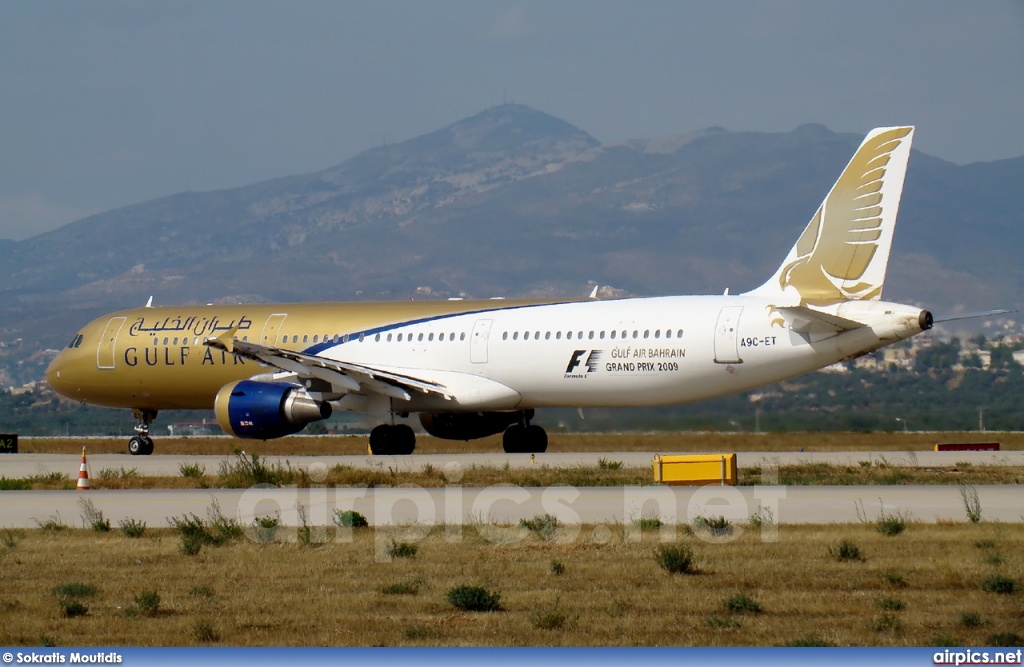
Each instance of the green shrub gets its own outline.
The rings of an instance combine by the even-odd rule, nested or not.
[[[974,546],[980,549],[991,549],[995,548],[996,544],[995,540],[989,539],[982,539],[974,542]]]
[[[0,477],[0,491],[11,490],[30,490],[32,485],[27,479],[15,478],[10,479],[4,476]]]
[[[193,640],[202,643],[218,642],[220,638],[214,626],[208,621],[204,619],[200,619],[192,625],[190,633]]]
[[[414,640],[434,638],[438,636],[437,631],[427,626],[410,626],[404,630],[405,638]]]
[[[268,544],[274,541],[279,525],[279,517],[275,516],[273,517],[267,516],[255,518],[253,522],[254,534],[257,541],[262,544]]]
[[[843,540],[837,545],[830,545],[828,548],[829,555],[840,562],[859,561],[864,560],[858,546],[853,542],[849,540]]]
[[[642,517],[634,522],[637,527],[642,531],[649,530],[656,530],[661,528],[664,524],[659,517]]]
[[[723,599],[722,604],[726,611],[733,613],[762,613],[762,606],[755,600],[741,593],[729,598]]]
[[[1001,575],[990,575],[981,581],[981,587],[983,591],[1000,594],[1014,594],[1016,587],[1015,581],[1011,578]]]
[[[126,469],[123,467],[118,468],[105,468],[100,470],[98,474],[98,479],[124,479],[139,478],[139,473],[137,468]]]
[[[705,624],[714,629],[724,630],[739,629],[742,625],[731,616],[720,616],[716,614],[710,614],[705,619]]]
[[[904,602],[896,598],[890,598],[886,597],[878,601],[878,606],[882,609],[886,611],[898,612],[904,610],[906,606]]]
[[[563,563],[559,560],[553,559],[550,563],[550,570],[552,574],[556,575],[560,575],[564,573],[565,567]]]
[[[836,644],[823,639],[815,635],[811,635],[806,637],[790,641],[784,644],[785,647],[835,647]]]
[[[399,582],[381,587],[381,593],[388,595],[415,595],[419,592],[422,581],[417,579],[412,581],[404,582]]]
[[[214,590],[206,585],[193,587],[189,591],[190,596],[202,598],[210,600],[214,597]]]
[[[598,468],[602,470],[618,470],[622,468],[623,462],[621,461],[613,461],[606,459],[608,458],[601,457],[598,462]]]
[[[187,463],[183,462],[179,464],[179,472],[182,477],[195,479],[200,478],[206,474],[206,467],[198,463]]]
[[[65,618],[73,618],[87,615],[89,608],[77,599],[61,598],[59,602],[61,609],[62,616]]]
[[[713,517],[709,518],[701,516],[697,516],[692,522],[694,528],[700,531],[708,533],[714,537],[723,537],[729,535],[733,532],[733,527],[730,521],[723,516]]]
[[[11,550],[16,547],[21,538],[21,534],[8,528],[4,528],[0,533],[0,544]]]
[[[555,532],[559,525],[559,520],[555,516],[548,514],[543,515],[537,515],[531,519],[522,518],[519,522],[520,526],[526,528],[535,534],[543,540],[548,540]]]
[[[200,552],[205,541],[201,537],[194,534],[182,534],[180,540],[180,546],[179,546],[181,553],[187,556],[194,556],[200,553]]]
[[[387,552],[388,556],[396,558],[413,558],[417,554],[418,548],[415,544],[411,544],[406,542],[397,542],[393,540],[389,546],[388,545]]]
[[[334,521],[337,526],[345,528],[361,528],[369,525],[365,516],[356,511],[348,510],[344,511],[336,510],[334,513]]]
[[[53,588],[51,592],[56,596],[63,598],[70,598],[89,597],[97,594],[97,588],[91,585],[77,582],[71,582]]]
[[[900,628],[900,622],[898,617],[889,613],[883,613],[873,618],[869,623],[869,627],[876,632],[892,632]]]
[[[909,585],[908,583],[900,572],[893,570],[885,572],[881,575],[884,582],[890,586],[897,588],[905,588]]]
[[[981,522],[982,510],[979,496],[975,487],[967,485],[961,484],[959,488],[965,511],[970,522],[977,523]]]
[[[566,610],[560,607],[557,600],[553,607],[547,610],[538,610],[531,616],[531,623],[535,628],[545,630],[558,630],[573,628],[578,620],[578,616],[571,616],[571,610]]]
[[[33,518],[33,520],[41,531],[46,532],[57,532],[67,530],[68,526],[62,522],[58,512],[58,514],[52,515],[43,521]]]
[[[225,461],[220,464],[218,474],[220,484],[229,488],[246,488],[258,485],[283,486],[295,483],[304,478],[304,472],[292,469],[290,463],[286,463],[286,467],[279,464],[273,465],[267,465],[257,452],[247,456],[245,452],[236,452],[236,458],[233,462]]]
[[[655,558],[660,567],[673,574],[692,574],[696,573],[695,564],[695,558],[693,552],[688,548],[675,545],[660,545],[655,552]]]
[[[187,541],[190,549],[193,544],[219,546],[231,540],[240,538],[244,534],[242,528],[236,521],[226,518],[222,513],[218,502],[214,501],[207,510],[208,517],[205,522],[195,514],[184,515],[180,518],[174,517],[168,519],[168,523],[178,532],[182,539],[183,551]]]
[[[999,633],[991,635],[987,638],[986,645],[994,647],[1018,647],[1024,644],[1024,638],[1016,633],[1010,632],[1006,633]]]
[[[453,606],[464,611],[485,612],[500,611],[500,594],[490,592],[483,587],[463,585],[450,589],[446,595],[446,600]]]
[[[981,615],[976,612],[962,612],[960,615],[960,625],[964,627],[980,627],[983,623]]]
[[[153,616],[158,615],[160,603],[160,596],[156,590],[142,592],[134,598],[134,603],[140,614],[147,616]]]
[[[879,517],[876,523],[876,528],[879,533],[886,536],[895,536],[904,532],[907,526],[909,519],[909,514],[898,512],[887,514],[883,512]]]
[[[137,521],[133,519],[123,519],[119,521],[119,526],[122,532],[126,537],[133,538],[138,538],[142,536],[146,529],[146,523],[142,521]]]

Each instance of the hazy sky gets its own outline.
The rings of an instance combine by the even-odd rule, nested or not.
[[[0,4],[0,238],[22,239],[93,213],[181,191],[217,189],[326,168],[386,140],[394,143],[447,125],[509,99],[565,119],[604,141],[672,135],[718,125],[731,130],[788,131],[805,122],[820,122],[837,131],[862,133],[879,124],[917,124],[916,148],[956,163],[1024,156],[1024,1],[801,1],[611,2],[603,0],[295,2],[178,0],[174,2],[6,0]]]

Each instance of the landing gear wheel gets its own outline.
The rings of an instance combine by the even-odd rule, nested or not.
[[[139,424],[134,428],[136,435],[131,438],[128,443],[128,452],[132,455],[151,455],[154,449],[154,445],[153,441],[149,436],[150,425],[157,415],[157,411],[153,410],[133,409],[133,415],[139,420]]]
[[[370,450],[373,455],[411,455],[415,448],[415,434],[410,426],[404,424],[390,425],[385,424],[375,427],[370,433]]]
[[[547,435],[543,428],[535,425],[525,426],[518,424],[512,424],[505,431],[503,435],[503,448],[506,453],[544,453],[547,448]]]
[[[401,455],[411,455],[415,448],[415,434],[410,426],[403,424],[397,424],[392,427],[392,437],[394,440],[394,453]]]

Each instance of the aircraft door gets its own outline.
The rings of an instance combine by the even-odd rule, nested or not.
[[[109,321],[98,344],[97,355],[97,367],[100,369],[115,369],[115,345],[117,337],[126,320],[126,317],[113,317]]]
[[[265,324],[261,335],[260,344],[268,346],[276,346],[279,333],[287,314],[276,313],[269,316]]]
[[[482,319],[475,322],[471,335],[471,362],[477,364],[488,363],[488,339],[491,327],[493,321],[489,319]]]
[[[723,364],[743,363],[738,351],[738,323],[744,306],[728,306],[721,309],[715,329],[714,348],[715,362]]]

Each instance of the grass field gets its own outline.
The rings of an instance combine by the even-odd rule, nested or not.
[[[1001,433],[983,432],[917,433],[894,432],[890,433],[685,433],[549,434],[549,452],[588,452],[639,451],[662,452],[719,451],[887,451],[932,450],[937,443],[1000,442],[1003,449],[1024,449],[1024,432]],[[255,450],[264,455],[359,455],[367,453],[367,436],[300,436],[261,442],[255,442],[226,437],[187,437],[177,438],[155,437],[156,454],[229,454],[238,449]],[[19,450],[26,453],[79,453],[84,443],[91,453],[113,453],[126,451],[127,438],[21,438]],[[417,439],[416,454],[502,452],[501,437],[497,436],[467,442],[442,440],[420,434]]]
[[[105,533],[76,529],[0,531],[0,645],[638,645],[760,645],[797,644],[874,645],[1021,645],[1024,631],[1024,525],[982,524],[911,525],[895,536],[882,535],[873,524],[778,527],[778,541],[764,542],[758,528],[737,525],[735,540],[713,545],[681,530],[669,545],[692,550],[691,574],[670,574],[656,560],[659,532],[645,532],[642,542],[626,542],[621,527],[583,527],[576,537],[556,533],[547,540],[524,529],[502,544],[482,538],[473,526],[462,529],[457,542],[440,526],[422,541],[363,528],[321,544],[233,539],[186,556],[179,534],[165,525],[131,540],[116,529]],[[449,603],[451,589],[471,585],[500,595],[497,612],[462,611]],[[383,548],[400,546],[407,543],[389,563],[379,556]]]

